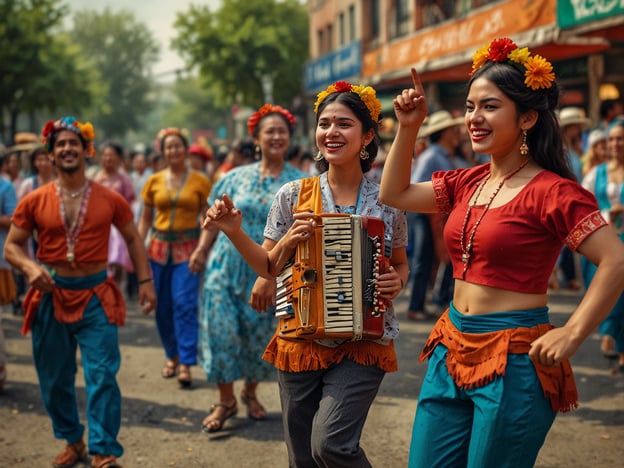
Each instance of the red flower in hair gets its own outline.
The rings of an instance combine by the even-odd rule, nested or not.
[[[350,83],[343,81],[337,81],[334,85],[336,89],[336,92],[347,92],[351,91],[352,86]]]
[[[247,122],[248,132],[251,136],[253,133],[260,120],[265,116],[272,113],[278,113],[285,117],[290,124],[291,128],[295,126],[295,119],[293,115],[286,109],[278,105],[264,104],[259,110],[250,116]]]
[[[488,57],[489,60],[495,62],[504,62],[507,60],[508,56],[513,50],[517,49],[517,45],[509,38],[506,37],[502,38],[498,38],[493,40],[490,45],[488,51],[489,52]]]
[[[50,120],[51,121],[46,122],[42,130],[42,136],[46,138],[53,132],[55,128],[54,121]]]

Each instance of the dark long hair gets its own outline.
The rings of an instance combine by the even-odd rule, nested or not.
[[[506,96],[514,102],[519,115],[530,110],[536,110],[538,117],[536,123],[528,132],[527,139],[529,154],[538,165],[567,179],[576,180],[568,162],[557,117],[555,111],[559,101],[560,92],[557,83],[553,82],[551,88],[534,90],[525,85],[523,72],[515,66],[505,63],[487,62],[482,68],[478,69],[468,82],[468,91],[476,78],[484,78],[496,85]]]
[[[351,92],[337,92],[329,95],[322,101],[317,110],[317,124],[320,116],[327,105],[334,102],[342,104],[349,108],[355,115],[362,124],[364,134],[372,129],[374,132],[374,137],[366,147],[366,152],[368,150],[369,158],[364,160],[360,159],[360,163],[363,173],[368,172],[371,168],[374,161],[377,155],[380,142],[378,123],[371,118],[369,110],[360,98],[358,94]],[[328,170],[330,164],[323,158],[315,164],[318,171],[322,173]]]

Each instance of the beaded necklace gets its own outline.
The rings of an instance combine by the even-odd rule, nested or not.
[[[486,213],[490,207],[494,199],[506,181],[523,169],[528,163],[530,159],[526,159],[519,166],[504,177],[491,195],[482,212],[475,222],[469,235],[467,244],[464,247],[464,242],[466,238],[466,234],[467,224],[473,207],[475,207],[484,187],[491,177],[491,172],[486,176],[482,183],[478,185],[475,189],[476,194],[472,203],[469,202],[463,223],[460,235],[460,245],[462,253],[463,273],[467,270],[473,246],[473,240],[477,229]]]
[[[69,264],[73,267],[75,267],[75,256],[74,249],[81,231],[85,219],[90,191],[91,186],[87,180],[84,186],[79,192],[83,194],[78,213],[74,223],[72,226],[68,226],[65,205],[62,194],[63,194],[63,189],[57,181],[56,184],[56,191],[60,204],[60,212],[62,221],[66,236],[67,248],[66,258]]]

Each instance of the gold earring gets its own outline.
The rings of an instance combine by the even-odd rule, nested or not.
[[[529,149],[527,143],[527,133],[528,133],[526,129],[524,129],[523,132],[523,139],[522,143],[520,147],[520,154],[525,157],[529,154]]]
[[[314,156],[314,160],[317,161],[321,161],[323,159],[323,155],[320,150],[319,150],[317,154]]]
[[[369,158],[369,154],[365,147],[363,146],[360,152],[360,157],[362,160],[366,160]]]

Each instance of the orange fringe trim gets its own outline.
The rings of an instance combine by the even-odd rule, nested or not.
[[[430,356],[437,345],[441,342],[448,350],[446,363],[449,374],[460,388],[467,389],[484,386],[493,381],[496,377],[505,375],[508,354],[527,354],[533,341],[553,328],[551,324],[542,324],[530,328],[522,327],[486,333],[462,333],[452,324],[447,311],[437,322],[419,358],[421,362]],[[553,410],[557,412],[567,412],[578,408],[578,395],[571,366],[569,360],[565,360],[556,368],[545,366],[539,363],[533,363],[545,397],[549,399]]]
[[[347,358],[361,365],[377,367],[386,372],[393,372],[399,369],[393,340],[388,346],[366,340],[349,342],[334,348],[323,346],[313,341],[304,340],[300,341],[288,340],[279,337],[278,332],[275,332],[263,355],[263,359],[273,364],[279,370],[291,372],[313,371],[327,368],[331,365],[338,363]]]
[[[61,323],[74,323],[80,321],[83,317],[84,311],[91,297],[95,294],[98,298],[110,323],[120,326],[125,324],[126,308],[122,293],[112,278],[108,276],[106,280],[92,288],[81,290],[66,289],[55,287],[52,292],[55,319]],[[27,334],[31,327],[44,295],[43,292],[31,287],[24,299],[23,303],[25,314],[22,330],[23,335]]]

